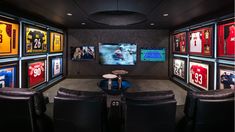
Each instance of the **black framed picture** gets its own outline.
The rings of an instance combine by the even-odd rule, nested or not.
[[[71,60],[76,61],[88,60],[89,61],[95,60],[95,46],[90,45],[90,46],[85,45],[85,46],[72,47],[70,48],[71,52]]]
[[[54,57],[50,57],[49,60],[49,78],[50,80],[55,78],[63,74],[63,60],[62,56],[52,56]]]
[[[220,64],[218,68],[218,88],[221,89],[235,89],[235,70],[233,65],[230,65]]]
[[[18,79],[19,81],[18,76],[18,63],[16,62],[10,62],[5,63],[0,63],[0,88],[17,88],[18,86]]]

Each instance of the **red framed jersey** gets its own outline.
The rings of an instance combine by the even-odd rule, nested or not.
[[[189,36],[189,53],[193,55],[194,53],[194,55],[211,56],[212,54],[212,45],[213,47],[212,43],[213,30],[212,26],[208,27],[206,27],[190,31]]]
[[[4,21],[1,21],[0,19],[0,56],[17,55],[18,53],[18,37],[19,25],[17,24]]]
[[[173,42],[173,52],[180,53],[186,53],[186,32],[182,32],[184,33],[179,33],[174,35]]]
[[[46,72],[45,65],[45,61],[36,61],[38,62],[29,63],[28,66],[28,87],[31,88],[36,86],[46,81],[46,76],[45,78]]]
[[[173,74],[183,79],[185,79],[185,61],[180,59],[173,59]]]
[[[233,21],[234,22],[229,22],[221,24],[218,25],[218,56],[221,57],[227,57],[234,58],[235,54],[235,22]]]
[[[209,65],[195,62],[190,62],[190,67],[189,82],[194,85],[205,90],[208,90],[209,80],[208,75],[209,77]]]

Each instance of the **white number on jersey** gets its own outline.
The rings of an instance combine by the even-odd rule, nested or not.
[[[36,49],[40,49],[41,47],[41,43],[40,39],[35,39],[34,42],[34,48]]]
[[[195,73],[195,83],[200,83],[198,84],[202,85],[202,81],[203,79],[201,74]]]
[[[35,68],[34,71],[34,77],[40,76],[41,74],[41,69],[39,68]]]

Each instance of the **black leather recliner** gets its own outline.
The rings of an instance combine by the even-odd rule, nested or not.
[[[0,107],[1,105],[0,114],[0,130],[3,131],[16,132],[14,131],[35,132],[48,132],[53,131],[53,127],[48,117],[47,119],[43,113],[46,111],[46,107],[44,103],[44,99],[43,94],[32,90],[27,89],[11,88],[1,88],[0,91]]]
[[[234,90],[232,89],[225,89],[221,90],[207,91],[196,92],[190,91],[187,93],[184,112],[185,116],[181,121],[179,125],[178,130],[180,132],[206,132],[210,131],[215,132],[219,132],[223,131],[230,132],[234,132]]]
[[[173,132],[175,129],[175,122],[176,104],[176,100],[174,99],[174,95],[172,91],[157,91],[153,92],[148,92],[126,93],[126,97],[125,102],[123,102],[124,114],[124,131],[127,132]]]
[[[102,132],[106,130],[106,101],[105,97],[102,92],[79,91],[60,88],[58,92],[57,91],[57,95],[54,99],[54,114],[55,132]]]

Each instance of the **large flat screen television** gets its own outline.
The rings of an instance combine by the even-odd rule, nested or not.
[[[165,48],[141,48],[141,53],[140,55],[141,61],[145,61],[160,62],[164,62],[166,57],[165,57],[166,55]]]
[[[99,46],[99,58],[100,64],[109,65],[134,65],[136,64],[137,52],[137,45],[132,43],[100,43]]]
[[[31,61],[27,63],[28,79],[28,88],[32,88],[37,86],[45,82],[46,80],[46,60],[34,60],[36,61]]]
[[[12,88],[16,87],[16,79],[17,81],[16,77],[17,77],[16,71],[17,69],[16,64],[9,64],[5,65],[0,65],[0,88],[2,88],[7,87]]]
[[[19,31],[19,25],[15,23],[11,23],[6,21],[2,21],[0,18],[0,57],[5,56],[14,56],[18,54],[18,50],[19,36],[18,37],[19,33],[18,33]]]
[[[74,61],[91,60],[94,60],[95,58],[95,46],[88,45],[90,46],[83,46],[75,47],[71,47],[71,59]]]
[[[47,47],[47,36],[48,38],[47,30],[42,28],[37,27],[28,25],[24,25],[24,39],[23,37],[24,48],[23,48],[25,56],[26,55],[30,55],[41,54],[46,53],[48,48]]]

